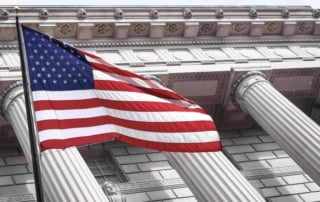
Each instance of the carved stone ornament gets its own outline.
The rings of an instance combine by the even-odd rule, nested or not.
[[[284,18],[288,18],[290,14],[288,9],[283,9],[281,12],[282,17]]]
[[[312,12],[313,17],[318,18],[320,17],[320,10],[318,9],[313,9]]]
[[[110,181],[105,181],[102,186],[102,190],[103,190],[110,201],[119,202],[124,202],[126,201],[124,196],[121,194],[119,186],[115,183]]]
[[[252,8],[249,10],[249,15],[251,18],[255,18],[258,17],[258,14],[256,9]]]
[[[216,10],[216,17],[219,18],[223,18],[224,17],[224,13],[223,9],[219,8]]]
[[[297,31],[300,33],[307,33],[311,32],[312,28],[312,24],[311,24],[307,22],[299,22],[297,25]]]
[[[273,33],[279,31],[281,27],[279,23],[280,22],[267,22],[264,27],[264,31],[267,33]]]
[[[149,17],[152,19],[157,19],[159,17],[158,14],[158,10],[154,9],[153,9],[149,11]]]
[[[234,23],[232,26],[233,31],[237,33],[243,32],[244,30],[248,29],[248,25],[249,24],[240,22],[238,23]]]
[[[188,8],[184,9],[184,10],[183,14],[184,18],[188,19],[192,18],[192,13],[191,9]]]
[[[5,9],[1,9],[0,12],[0,19],[8,19],[9,17],[9,11]]]
[[[136,23],[138,24],[135,24],[133,28],[133,32],[137,35],[141,35],[142,34],[146,31],[147,27],[146,24],[140,23]]]
[[[207,34],[212,34],[216,26],[216,24],[207,22],[203,23],[200,23],[199,30],[199,34],[204,34],[202,35]]]
[[[44,9],[40,9],[39,14],[40,19],[48,19],[49,15],[49,11],[47,9],[43,8]]]
[[[112,28],[112,24],[100,23],[102,24],[95,24],[94,28],[93,29],[94,33],[96,33],[96,35],[103,36],[107,34],[111,31],[113,27]]]
[[[178,24],[176,24],[172,23],[172,24],[167,25],[167,28],[170,33],[173,34],[177,33],[181,28],[182,27]]]
[[[118,9],[115,9],[114,13],[114,17],[117,19],[122,19],[123,17],[123,11],[121,9],[117,8]]]
[[[60,37],[71,37],[75,36],[76,32],[76,24],[74,23],[60,23],[62,24],[57,24],[56,28],[55,29],[55,36]]]
[[[80,19],[85,19],[87,16],[87,11],[85,9],[81,8],[80,8],[77,13],[77,17]]]

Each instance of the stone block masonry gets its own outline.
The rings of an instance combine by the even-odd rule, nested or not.
[[[197,201],[188,187],[186,187],[178,173],[172,168],[164,154],[158,151],[135,147],[127,145],[127,146],[110,148],[109,150],[112,156],[118,164],[122,171],[128,179],[128,183],[127,190],[122,188],[121,191],[125,196],[127,202],[161,201],[172,202],[195,202]],[[130,192],[130,188],[136,187],[135,188],[134,194],[132,190]],[[127,183],[122,183],[124,187]]]
[[[259,190],[261,194],[265,197],[267,201],[274,202],[313,202],[320,201],[320,188],[290,157],[270,136],[260,129],[247,129],[245,130],[222,132],[221,133],[223,148],[224,152],[239,169],[255,188]]]
[[[35,191],[33,175],[29,170],[26,159],[22,153],[19,148],[13,147],[11,148],[0,148],[0,201],[2,202],[13,201],[11,202],[20,201],[35,201]]]

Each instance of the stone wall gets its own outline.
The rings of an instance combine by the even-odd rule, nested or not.
[[[31,172],[31,167],[27,163],[26,159],[22,153],[19,148],[12,147],[10,148],[0,148],[0,202],[4,202],[27,201],[34,201],[36,198],[35,192],[33,175]]]
[[[222,138],[224,152],[230,159],[246,177],[250,181],[253,186],[257,188],[260,192],[268,201],[275,202],[303,202],[320,201],[320,187],[316,184],[310,178],[274,141],[272,138],[263,131],[259,129],[252,129],[248,130],[244,130],[225,132],[221,132],[220,134]]]
[[[220,133],[222,140],[224,152],[246,178],[250,181],[253,186],[257,188],[267,201],[274,202],[303,202],[320,201],[320,187],[312,181],[308,175],[276,144],[272,138],[263,131],[259,129],[251,129],[247,130],[229,131]],[[171,166],[164,155],[160,151],[150,150],[136,147],[116,142],[110,143],[100,144],[79,148],[85,159],[87,159],[101,156],[107,151],[125,176],[127,182],[117,183],[120,193],[125,196],[127,202],[141,202],[145,201],[168,202],[196,202],[196,199],[175,170]],[[33,201],[35,198],[35,192],[33,182],[33,176],[28,165],[19,148],[0,148],[0,202],[14,201]]]

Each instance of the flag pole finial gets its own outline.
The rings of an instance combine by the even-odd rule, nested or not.
[[[14,12],[14,13],[18,14],[20,10],[20,7],[18,6],[14,6],[13,10]]]

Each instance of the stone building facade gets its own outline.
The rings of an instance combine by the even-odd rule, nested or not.
[[[320,69],[319,65],[320,55],[320,11],[306,6],[209,7],[201,6],[185,7],[72,7],[32,7],[20,7],[19,12],[21,23],[93,53],[120,67],[147,76],[154,75],[159,82],[201,105],[216,121],[223,144],[223,152],[212,154],[173,154],[136,147],[118,142],[110,142],[62,150],[49,151],[41,156],[46,200],[51,201],[124,201],[131,202],[154,201],[160,202],[211,201],[270,201],[274,202],[293,201],[303,202],[320,201],[320,192],[318,172],[320,141],[319,127],[320,117]],[[21,74],[15,27],[15,15],[13,8],[1,7],[0,12],[0,90],[1,94],[0,143],[0,201],[32,201],[36,199],[30,156],[23,95],[21,85]]]

